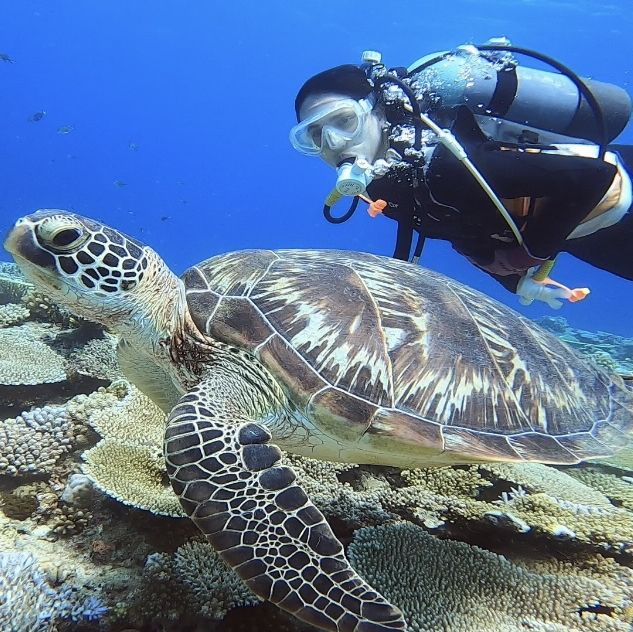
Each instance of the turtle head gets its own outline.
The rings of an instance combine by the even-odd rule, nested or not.
[[[6,237],[4,245],[26,277],[43,293],[75,314],[103,324],[116,333],[121,333],[139,322],[155,328],[159,325],[155,321],[161,312],[159,303],[166,304],[170,286],[176,288],[179,282],[155,252],[132,238],[98,222],[66,211],[45,209],[19,219]]]

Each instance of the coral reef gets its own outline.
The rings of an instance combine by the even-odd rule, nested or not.
[[[633,375],[633,338],[627,338],[603,331],[592,332],[571,327],[564,317],[543,317],[537,321],[540,326],[555,334],[573,348],[589,356],[599,365],[625,375]]]
[[[0,623],[0,630],[69,630],[116,632],[131,628],[169,632],[200,629],[215,631],[284,630],[298,632],[308,628],[268,604],[261,604],[185,519],[166,477],[161,453],[166,414],[136,388],[121,378],[116,356],[116,339],[94,326],[70,316],[33,291],[11,266],[0,266],[0,344],[14,359],[0,366],[9,381],[0,390],[0,468]],[[498,631],[595,632],[627,630],[632,618],[633,510],[633,448],[583,467],[557,468],[535,464],[488,464],[408,470],[323,462],[286,454],[304,488],[324,513],[358,569],[406,612],[411,630],[426,632]],[[607,334],[573,331],[563,319],[550,319],[548,327],[603,367],[624,371],[633,356],[633,344]],[[53,365],[60,381],[42,382]],[[21,372],[32,382],[20,386],[12,376]]]
[[[89,425],[93,428],[104,438],[119,440],[127,444],[137,446],[146,445],[162,449],[163,440],[166,424],[166,414],[137,388],[124,380],[116,380],[108,389],[100,391],[106,398],[101,405],[90,411],[87,418]]]
[[[350,560],[360,573],[388,598],[402,609],[412,632],[429,632],[433,630],[449,630],[453,632],[471,632],[475,630],[503,630],[507,632],[520,632],[524,630],[595,631],[630,630],[629,610],[633,602],[633,570],[613,565],[607,571],[586,569],[582,577],[571,565],[551,564],[539,569],[528,570],[486,550],[460,542],[438,539],[409,522],[358,530],[348,550]]]
[[[82,469],[100,490],[123,503],[136,508],[146,510],[158,515],[185,516],[167,478],[161,451],[144,445],[131,445],[115,439],[104,439],[83,455],[86,461]]]
[[[110,381],[116,380],[121,374],[116,355],[116,338],[106,333],[104,338],[94,338],[90,340],[82,347],[69,356],[69,364],[80,374],[99,379]]]
[[[26,294],[33,286],[27,281],[14,263],[0,261],[0,304],[21,302]]]
[[[134,386],[123,380],[118,380],[107,389],[100,391],[86,414],[87,423],[103,437],[97,445],[84,453],[83,471],[101,491],[129,506],[146,510],[158,515],[175,516],[185,516],[167,478],[162,453],[162,444],[165,425],[165,413]]]
[[[71,586],[63,584],[55,591],[48,582],[45,574],[39,566],[35,557],[29,553],[22,552],[2,553],[0,555],[0,629],[4,632],[49,632],[63,622],[95,621],[104,616],[108,610],[96,595],[85,596]]]

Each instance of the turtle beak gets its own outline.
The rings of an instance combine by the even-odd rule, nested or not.
[[[4,242],[4,247],[13,257],[21,268],[21,262],[27,262],[40,268],[52,270],[56,270],[55,261],[54,257],[40,246],[35,235],[35,225],[26,218],[22,218],[16,222],[14,226],[9,232]]]

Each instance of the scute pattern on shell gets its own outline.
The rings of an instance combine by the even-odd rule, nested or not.
[[[526,318],[478,292],[430,270],[375,255],[337,251],[280,250],[276,251],[246,251],[213,257],[184,273],[189,307],[198,326],[220,340],[249,349],[264,362],[303,411],[315,418],[322,409],[350,428],[351,435],[407,433],[412,444],[424,437],[429,445],[495,460],[537,460],[572,463],[588,455],[612,452],[612,446],[625,443],[624,433],[632,423],[633,397],[618,379],[601,371]],[[403,412],[408,418],[406,430],[396,424]]]

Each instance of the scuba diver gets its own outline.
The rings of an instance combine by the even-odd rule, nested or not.
[[[539,299],[558,309],[564,300],[577,301],[589,293],[586,288],[571,290],[548,277],[558,252],[564,252],[621,277],[633,280],[633,215],[630,211],[633,146],[608,144],[624,129],[631,115],[631,98],[621,87],[580,78],[562,64],[535,51],[514,47],[503,37],[477,47],[468,45],[422,58],[408,68],[386,69],[376,51],[364,51],[362,65],[341,65],[309,78],[296,95],[295,107],[298,124],[291,130],[290,141],[300,153],[317,156],[337,170],[337,181],[324,206],[325,218],[339,224],[352,217],[360,198],[368,203],[371,217],[381,214],[399,223],[394,258],[418,262],[426,237],[450,241],[452,247],[517,295],[524,305]],[[519,66],[515,54],[527,55],[553,67],[556,72]],[[335,216],[330,208],[345,195],[354,197],[348,212]],[[419,236],[412,256],[413,234]]]

